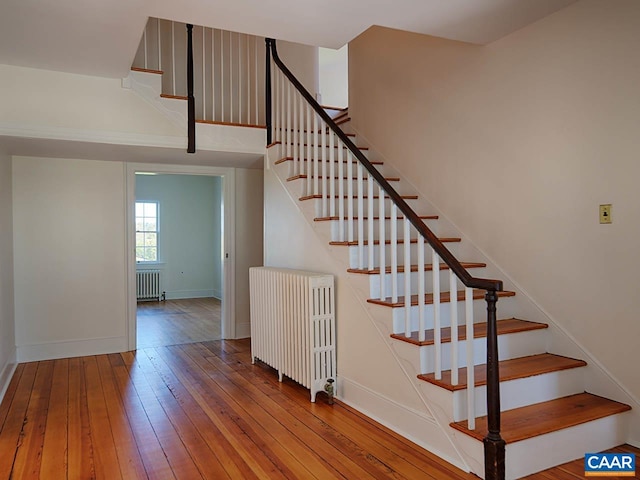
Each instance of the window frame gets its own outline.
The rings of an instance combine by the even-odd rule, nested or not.
[[[136,199],[134,203],[134,247],[135,251],[134,253],[136,264],[141,265],[161,264],[160,249],[160,202],[157,200],[142,200]],[[155,233],[156,237],[156,241],[155,245],[156,251],[156,260],[138,260],[137,249],[142,248],[146,249],[149,248],[154,248],[145,245],[137,246],[137,233]],[[138,204],[155,204],[156,224],[155,231],[139,230],[137,228],[137,222],[139,218],[143,218],[143,225],[145,218],[153,218],[144,216],[144,206],[143,208],[143,216],[137,216],[137,208]]]

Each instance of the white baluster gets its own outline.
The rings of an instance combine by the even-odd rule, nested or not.
[[[220,31],[220,85],[221,112],[220,121],[225,121],[225,99],[227,94],[224,89],[225,88],[224,75],[224,31]]]
[[[358,215],[357,226],[358,248],[358,268],[363,270],[364,266],[364,193],[364,188],[363,165],[358,161],[357,168],[357,209]],[[342,179],[338,180],[342,182]]]
[[[246,70],[247,94],[247,124],[251,124],[251,86],[250,63],[250,45],[249,36],[245,35],[246,57],[246,64],[245,66]],[[273,85],[276,91],[276,99],[278,94],[277,81],[277,76],[276,79],[276,84]],[[272,68],[272,72],[276,72],[278,71],[274,63],[274,67]],[[276,123],[278,126],[278,118],[276,114]],[[275,104],[277,109],[278,102],[276,102]],[[276,137],[278,136],[276,132]]]
[[[338,203],[339,231],[339,238],[341,242],[345,241],[345,226],[344,224],[345,220],[345,216],[344,183],[342,180],[343,174],[343,153],[342,142],[338,139],[337,145],[338,147],[337,151],[338,155],[338,177],[341,179],[338,183],[339,188],[338,191]]]
[[[418,335],[421,342],[425,340],[426,329],[425,310],[425,296],[426,292],[425,285],[425,266],[424,249],[425,251],[424,237],[418,232],[418,241],[417,245],[418,259],[418,264],[417,268],[418,274],[418,300],[419,322],[419,326]],[[409,275],[409,273],[405,271],[405,275]]]
[[[353,243],[354,239],[354,211],[353,172],[353,167],[354,159],[351,151],[347,150],[347,194],[348,210],[347,208],[348,216],[348,221],[347,225],[348,235],[348,241]],[[342,145],[341,148],[345,148]]]
[[[411,337],[411,293],[410,276],[405,273],[410,271],[411,266],[410,243],[410,231],[411,225],[408,219],[405,216],[404,223],[404,284],[405,328],[405,337]]]
[[[175,22],[171,22],[171,40],[172,52],[171,56],[172,64],[172,89],[173,95],[176,95],[176,80],[175,57]]]
[[[307,163],[311,161],[310,159],[315,157],[312,152],[313,146],[313,139],[312,137],[313,133],[311,130],[311,105],[305,102],[307,113],[307,122],[305,126],[307,131]],[[307,174],[307,194],[309,191],[309,181],[310,177]]]
[[[206,47],[205,43],[206,37],[206,32],[204,27],[201,28],[202,32],[202,100],[203,116],[203,120],[206,120],[206,89],[207,91],[206,84],[206,57],[205,59],[206,51]]]
[[[301,95],[300,96],[296,90],[296,96],[298,96],[299,108],[299,118],[300,120],[298,130],[298,137],[299,157],[302,162],[305,158],[304,139],[305,130],[304,132],[304,106],[305,102]],[[308,158],[305,164],[305,172],[309,182],[312,172],[312,159]],[[308,188],[307,195],[311,193]]]
[[[211,32],[211,120],[216,120],[216,82],[216,67],[215,44],[216,30],[212,29]]]
[[[375,269],[374,256],[375,251],[374,238],[374,181],[370,173],[368,173],[367,180],[367,194],[368,200],[367,202],[368,206],[367,210],[368,216],[367,220],[368,238],[368,269],[371,270]]]
[[[291,144],[293,140],[291,135],[291,131],[293,127],[292,122],[292,110],[291,85],[287,79],[286,83],[286,100],[287,104],[286,109],[286,117],[287,115],[286,124],[287,128],[285,133],[286,135],[286,157],[292,157]],[[297,165],[293,161],[294,169],[294,176],[297,170]]]
[[[385,192],[381,186],[379,186],[379,210],[378,214],[379,218],[379,242],[380,246],[379,251],[380,284],[380,300],[386,300],[386,256],[385,258],[386,251],[385,240],[386,242],[385,233],[385,224],[384,220],[385,212]]]
[[[441,329],[440,306],[440,282],[439,269],[434,266],[439,265],[439,256],[433,249],[432,254],[433,303],[434,317],[434,339],[435,361],[435,377],[438,381],[442,378],[441,355]]]
[[[162,46],[161,37],[162,39],[161,32],[161,21],[158,17],[157,22],[157,32],[158,54],[158,70],[162,72]]]
[[[299,149],[297,148],[298,134],[297,136],[298,122],[298,111],[297,104],[298,98],[295,91],[293,91],[292,85],[290,85],[292,100],[293,121],[292,128],[293,126],[291,136],[292,136],[291,145],[293,159],[294,169],[294,175],[303,174],[303,165],[301,160],[299,157]]]
[[[328,208],[327,204],[328,196],[328,185],[327,181],[332,182],[334,178],[328,179],[328,168],[326,160],[326,135],[322,133],[322,152],[321,156],[322,174],[322,204],[321,202],[322,217],[326,217],[328,214]],[[313,111],[314,119],[313,125],[314,137],[314,146],[316,158],[321,157],[318,155],[319,141],[319,117],[317,113]]]
[[[392,293],[391,297],[394,304],[398,301],[398,247],[397,224],[397,208],[395,203],[391,202],[390,216],[391,226],[390,238],[391,260],[391,273]],[[384,222],[384,218],[380,217],[380,221]]]
[[[258,54],[261,50],[258,37],[254,37],[255,39],[254,47],[255,55],[254,75],[255,95],[255,124],[258,125],[260,124],[259,115],[259,105],[264,102],[260,102],[259,97],[259,87],[260,81],[259,76],[258,59],[259,55]],[[281,80],[283,90],[282,93],[284,97],[284,76]],[[284,107],[282,113],[284,116]]]
[[[230,77],[229,81],[230,95],[229,97],[230,101],[230,117],[229,121],[233,123],[234,121],[234,97],[233,65],[233,32],[229,32],[229,73]]]
[[[457,278],[453,271],[449,269],[450,311],[451,346],[451,379],[452,385],[458,385],[459,381],[458,354],[458,322],[457,299]]]
[[[327,124],[323,121],[321,122],[322,134],[322,148],[323,162],[326,161],[327,153],[327,135],[329,135],[329,145],[328,149],[329,159],[329,174],[330,178],[329,189],[329,200],[330,210],[329,214],[332,218],[336,216],[336,187],[335,189],[336,181],[335,148],[335,135],[332,130],[327,129]],[[337,169],[339,173],[341,169]]]
[[[466,287],[465,292],[466,328],[466,336],[467,384],[467,409],[468,427],[471,431],[475,429],[475,382],[474,359],[474,330],[473,307],[473,289]]]
[[[143,41],[144,47],[143,45],[144,57],[144,68],[148,70],[148,50],[147,39],[147,35],[148,23],[143,31]]]

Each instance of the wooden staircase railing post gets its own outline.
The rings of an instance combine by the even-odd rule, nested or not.
[[[487,304],[487,401],[488,423],[488,433],[484,440],[485,480],[505,480],[505,443],[500,434],[500,394],[499,373],[496,305],[498,298],[496,290],[488,290],[485,296]]]
[[[272,39],[269,38],[265,38],[266,49],[265,80],[265,111],[267,135],[267,145],[272,144],[272,114],[271,81],[271,45]]]
[[[195,131],[196,130],[195,117],[194,79],[194,70],[193,47],[192,32],[193,28],[192,24],[186,24],[187,32],[187,89],[188,111],[188,142],[187,153],[195,153],[196,149]]]

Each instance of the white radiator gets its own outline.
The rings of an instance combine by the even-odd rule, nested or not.
[[[309,389],[311,393],[311,401],[315,403],[316,393],[324,390],[328,379],[336,380],[336,339],[335,316],[334,276],[311,272],[265,267],[252,267],[250,271],[250,301],[252,362],[258,359],[276,369],[281,380],[284,374]]]
[[[136,286],[137,300],[160,300],[163,295],[161,288],[161,274],[160,270],[138,270],[136,273]]]

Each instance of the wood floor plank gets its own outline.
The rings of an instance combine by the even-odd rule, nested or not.
[[[279,457],[284,456],[287,460],[286,464],[288,472],[294,478],[301,478],[310,477],[310,473],[305,467],[302,461],[295,456],[288,453],[280,444],[276,435],[270,430],[263,427],[259,421],[244,408],[240,407],[234,409],[235,400],[222,396],[211,399],[215,402],[217,409],[223,409],[226,407],[230,410],[223,410],[234,417],[240,424],[242,429],[247,432],[250,437],[278,468],[282,462]],[[219,389],[214,385],[208,385],[211,389],[211,393],[220,393]],[[182,368],[176,368],[176,371],[186,367],[178,363]]]
[[[179,437],[196,465],[200,474],[204,478],[219,479],[230,478],[211,448],[202,437],[197,426],[192,423],[182,406],[180,401],[171,389],[171,382],[168,382],[164,374],[153,361],[156,356],[151,348],[139,353],[136,359],[143,370],[157,398]]]
[[[296,406],[290,402],[283,404],[263,395],[248,382],[237,379],[232,379],[225,375],[219,375],[219,370],[213,368],[206,358],[208,350],[201,348],[196,344],[181,347],[184,356],[188,357],[191,362],[199,367],[211,379],[209,384],[214,384],[226,391],[225,387],[230,390],[241,389],[247,398],[259,405],[271,416],[278,419],[281,424],[307,446],[312,444],[321,459],[331,459],[331,464],[338,467],[339,471],[349,478],[367,478],[366,472],[349,459],[342,451],[332,448],[324,442],[324,438],[293,416],[291,410]]]
[[[16,368],[15,372],[10,381],[4,396],[4,401],[0,405],[0,435],[4,427],[4,425],[9,413],[10,406],[17,391],[21,376],[24,370],[25,364],[19,364]]]
[[[286,467],[282,472],[271,459],[270,451],[267,444],[257,444],[252,434],[252,430],[232,406],[223,398],[205,381],[193,381],[187,370],[182,372],[176,370],[176,375],[185,377],[185,386],[200,405],[209,418],[214,422],[236,450],[253,473],[259,478],[290,478],[294,473]]]
[[[93,446],[89,416],[89,409],[87,397],[86,383],[82,359],[78,358],[69,359],[68,372],[69,377],[68,386],[68,397],[67,416],[68,420],[67,437],[67,443],[68,471],[82,479],[95,479],[96,475],[93,457]]]
[[[267,395],[252,382],[250,375],[242,374],[231,368],[227,369],[223,372],[203,347],[198,345],[189,345],[188,352],[210,377],[215,377],[220,384],[219,376],[215,373],[220,372],[231,382],[243,390],[249,399],[262,405],[269,414],[279,419],[282,424],[307,445],[313,445],[322,458],[331,459],[332,464],[337,465],[340,471],[349,478],[388,478],[389,471],[384,472],[374,466],[368,461],[360,461],[366,454],[355,446],[347,443],[348,439],[339,435],[328,425],[307,414],[307,410],[283,395]],[[303,404],[308,405],[308,397]]]
[[[135,438],[130,426],[128,417],[123,406],[119,390],[116,383],[109,359],[106,355],[98,355],[96,358],[99,374],[112,433],[115,440],[115,445],[121,472],[125,479],[132,478],[146,478],[146,471]]]
[[[53,361],[39,362],[32,391],[22,427],[21,436],[12,472],[15,478],[26,479],[38,479],[40,475],[40,469],[41,465],[46,423],[52,385]]]
[[[69,375],[69,359],[54,360],[52,385],[47,416],[40,474],[42,478],[65,478],[67,474],[68,417]]]
[[[89,415],[89,422],[91,433],[93,459],[96,479],[112,479],[123,478],[116,448],[116,442],[109,418],[106,402],[99,373],[97,361],[95,356],[82,358],[82,367],[85,375],[87,404]]]
[[[173,369],[171,373],[164,368],[170,369],[169,365],[174,365],[171,352],[177,347],[167,347],[155,350],[163,360],[162,370],[169,387],[174,395],[182,405],[186,414],[193,423],[198,426],[198,430],[207,444],[212,446],[214,454],[230,478],[245,478],[249,479],[258,478],[250,468],[226,435],[226,430],[221,429],[221,423],[212,419],[208,414],[210,409],[197,390],[189,387],[193,379],[188,372],[189,366]],[[155,359],[154,366],[159,367],[159,360]]]
[[[146,472],[149,478],[163,480],[175,479],[175,476],[159,441],[147,416],[142,403],[135,388],[130,379],[128,370],[120,354],[113,354],[108,356],[123,405],[127,417]]]
[[[148,378],[154,376],[154,372],[144,372],[142,366],[136,359],[145,359],[146,355],[141,352],[124,352],[121,356],[129,372],[129,378],[140,400],[147,418],[160,444],[174,475],[178,478],[201,479],[202,476],[189,452],[181,439],[179,434],[155,393]]]

